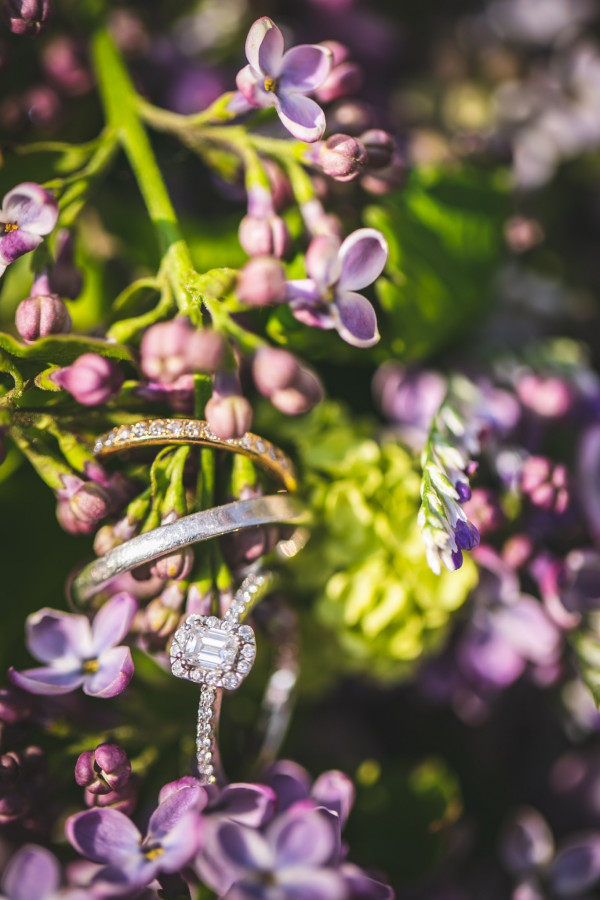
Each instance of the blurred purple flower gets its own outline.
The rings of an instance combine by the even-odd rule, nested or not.
[[[137,609],[137,601],[128,593],[120,593],[111,598],[96,614],[92,623],[84,616],[46,608],[28,616],[26,628],[26,643],[32,655],[47,665],[18,672],[11,668],[9,674],[13,684],[35,694],[61,694],[68,693],[82,686],[85,693],[91,696],[109,698],[121,693],[128,685],[133,674],[133,665],[130,649],[118,643],[127,635]]]
[[[42,236],[52,232],[58,217],[58,206],[54,197],[45,189],[36,183],[24,182],[15,187],[4,196],[0,216],[0,275],[2,275],[8,265],[24,254],[33,251],[42,241]]]
[[[51,20],[54,12],[54,5],[52,0],[3,0],[2,7],[2,14],[9,28],[12,33],[29,37],[36,37],[43,32]]]
[[[348,891],[342,874],[337,867],[336,855],[338,846],[337,825],[329,814],[316,809],[310,801],[307,805],[297,804],[270,822],[263,833],[233,821],[220,822],[207,836],[205,854],[212,859],[214,880],[208,885],[221,894],[226,892],[230,900],[273,900],[282,897],[293,897],[299,900],[341,900],[347,896]]]
[[[409,368],[389,360],[377,370],[373,380],[373,390],[375,398],[385,416],[399,426],[401,438],[413,448],[419,451],[423,448],[433,420],[447,392],[447,381],[437,372],[430,370],[418,370]]]
[[[249,64],[238,73],[236,81],[239,90],[247,102],[256,107],[274,106],[282,123],[293,136],[302,141],[313,142],[320,139],[325,129],[325,116],[318,104],[306,96],[321,86],[330,71],[332,58],[331,51],[320,45],[298,45],[284,53],[284,40],[281,31],[268,17],[262,17],[251,26],[246,42],[246,54]]]
[[[375,311],[370,302],[362,295],[354,291],[366,287],[378,278],[387,262],[388,248],[383,235],[375,229],[365,228],[356,231],[347,237],[341,245],[336,238],[322,235],[314,238],[306,254],[306,267],[309,279],[287,281],[287,298],[294,316],[305,324],[326,329],[335,328],[344,340],[357,347],[371,347],[379,340]]]
[[[103,866],[94,877],[93,884],[100,886],[108,884],[122,893],[149,884],[159,872],[171,873],[179,871],[197,851],[201,835],[201,821],[199,813],[206,802],[206,794],[195,778],[173,785],[171,790],[161,792],[162,798],[149,820],[147,834],[144,838],[132,821],[123,813],[113,809],[93,809],[73,815],[66,821],[65,830],[68,840],[80,853]]]
[[[9,861],[3,874],[1,885],[2,889],[2,900],[87,900],[92,896],[87,889],[73,888],[60,889],[60,867],[54,855],[43,847],[27,843],[17,851]]]
[[[355,798],[355,791],[353,783],[342,771],[330,770],[321,774],[312,785],[308,772],[296,763],[289,760],[282,760],[274,763],[266,770],[263,777],[266,784],[271,786],[276,793],[278,811],[286,810],[296,803],[312,799],[317,806],[321,806],[338,817],[340,832],[346,823]]]

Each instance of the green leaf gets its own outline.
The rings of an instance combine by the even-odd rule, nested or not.
[[[132,361],[133,357],[130,350],[124,346],[99,339],[72,335],[59,336],[43,338],[30,345],[23,344],[8,334],[0,333],[0,348],[15,357],[32,360],[39,360],[44,363],[51,363],[61,366],[70,365],[82,354],[90,352],[112,359]]]
[[[384,320],[379,322],[382,339],[378,354],[411,360],[425,357],[459,336],[485,311],[490,299],[492,279],[503,247],[502,225],[507,213],[507,195],[488,175],[463,169],[456,172],[421,172],[416,174],[402,192],[366,209],[363,217],[367,224],[382,231],[389,244],[389,258],[385,274],[376,284],[377,295],[384,312]]]

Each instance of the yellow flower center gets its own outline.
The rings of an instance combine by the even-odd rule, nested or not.
[[[18,224],[14,223],[3,223],[1,227],[2,227],[5,234],[8,233],[18,230]]]
[[[157,846],[144,851],[144,855],[147,860],[153,860],[159,857],[164,854],[164,850],[161,846]]]
[[[99,667],[98,660],[96,659],[90,659],[83,662],[83,670],[84,674],[93,674],[97,672]]]
[[[270,77],[272,76],[267,76],[264,81],[264,87],[265,91],[270,92],[275,92],[277,88],[277,79]]]

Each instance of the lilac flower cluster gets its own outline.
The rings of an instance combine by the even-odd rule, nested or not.
[[[144,836],[121,810],[113,808],[94,808],[74,815],[67,821],[66,833],[75,848],[98,865],[90,885],[93,895],[104,896],[109,888],[111,896],[127,896],[169,873],[185,871],[187,883],[197,883],[198,878],[218,894],[246,898],[289,896],[302,898],[382,900],[393,897],[389,888],[346,860],[340,836],[351,808],[354,794],[350,780],[340,772],[326,772],[311,786],[307,773],[296,764],[280,762],[266,771],[263,784],[231,784],[222,789],[201,787],[197,779],[188,776],[165,786],[160,792],[158,805],[151,816]],[[88,767],[87,759],[78,763],[78,771]]]

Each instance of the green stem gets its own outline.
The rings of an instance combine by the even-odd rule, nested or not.
[[[183,311],[187,310],[190,299],[183,285],[193,275],[193,268],[188,248],[180,229],[176,214],[165,185],[147,134],[139,117],[137,94],[117,49],[107,31],[101,30],[94,35],[92,48],[95,67],[102,101],[105,109],[108,127],[113,129],[129,160],[149,214],[157,233],[165,264],[177,298],[178,304]]]

